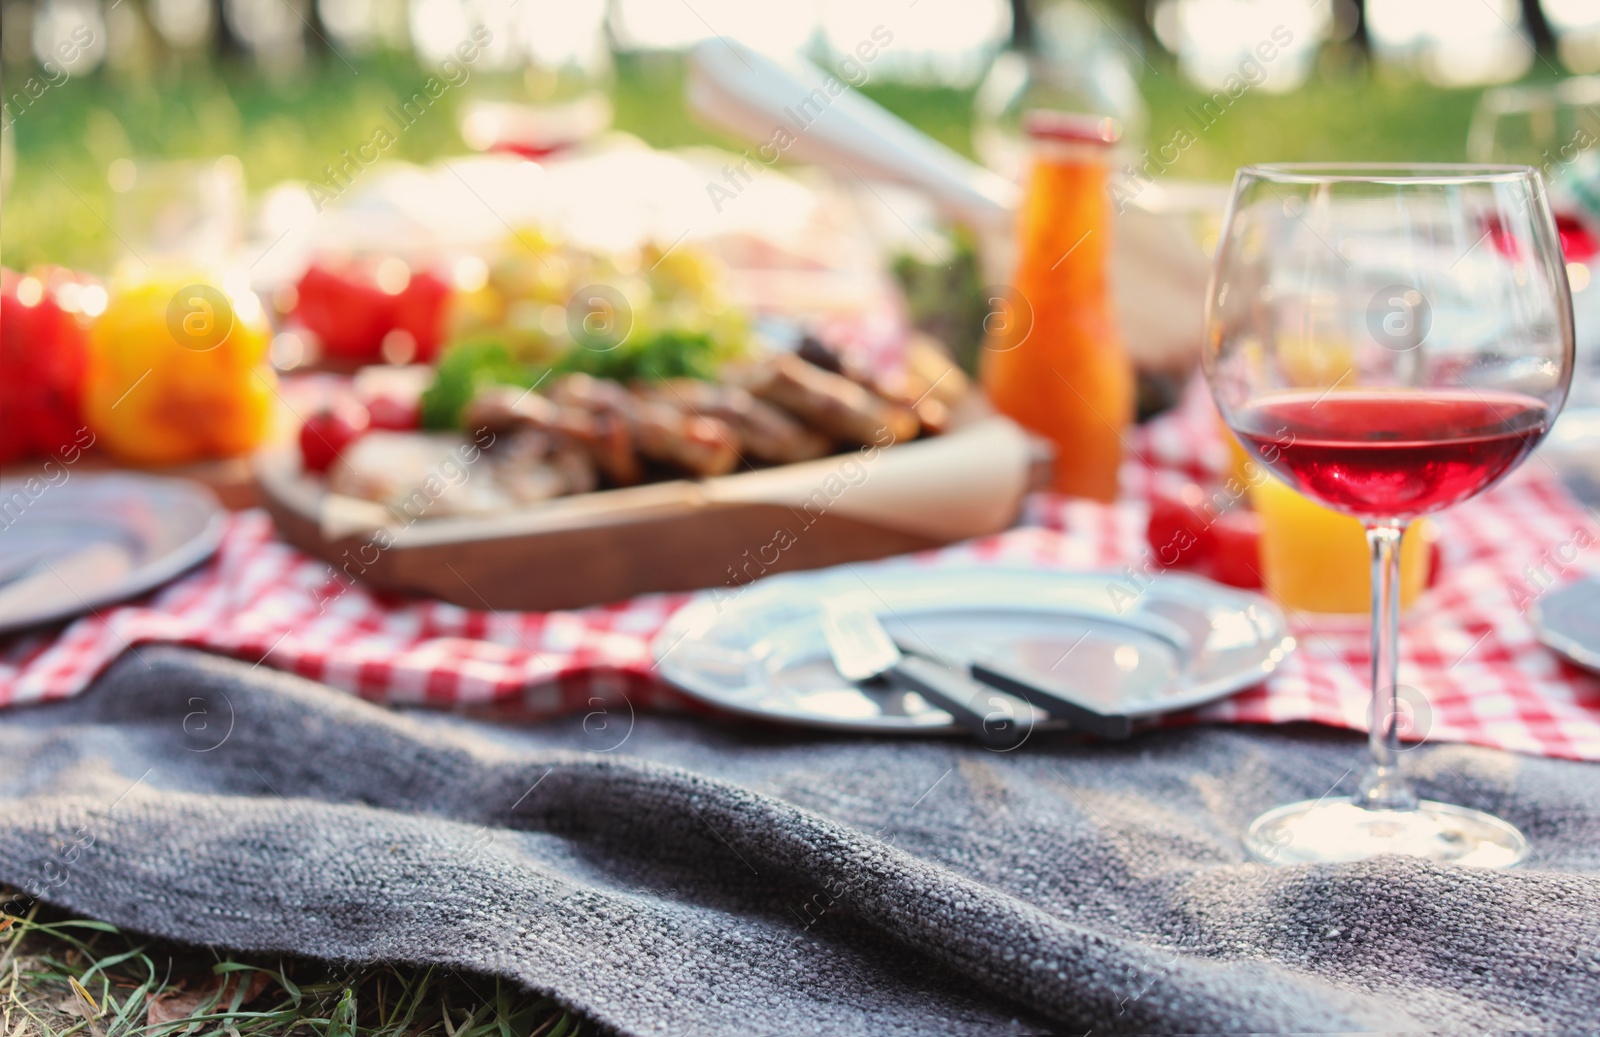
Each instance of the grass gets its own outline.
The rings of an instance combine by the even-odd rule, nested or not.
[[[355,71],[336,60],[311,65],[291,77],[269,80],[244,64],[176,64],[136,78],[105,70],[54,86],[14,120],[15,176],[0,229],[0,251],[13,269],[52,261],[106,271],[118,257],[113,196],[106,172],[117,158],[206,158],[229,153],[240,158],[252,191],[289,178],[314,179],[345,150],[369,139],[388,107],[418,89],[424,75],[413,57],[377,53],[355,60]],[[1330,53],[1310,86],[1286,95],[1250,89],[1189,147],[1171,170],[1175,177],[1225,179],[1246,160],[1460,160],[1477,91],[1437,89],[1407,77],[1370,71]],[[735,143],[697,123],[683,105],[684,63],[677,54],[620,55],[613,92],[616,126],[657,146]],[[957,151],[970,152],[972,93],[968,90],[874,81],[863,92]],[[445,93],[436,107],[404,133],[388,157],[421,162],[464,150],[456,129],[459,106],[468,97],[513,97],[521,94],[520,80],[484,71]],[[1155,56],[1141,84],[1150,108],[1149,144],[1165,143],[1180,126],[1196,130],[1188,111],[1209,96],[1186,82],[1174,67]]]
[[[553,1002],[498,979],[463,975],[447,970],[390,965],[340,966],[300,959],[212,952],[138,937],[99,921],[75,920],[37,905],[25,917],[0,917],[0,1035],[7,1037],[119,1037],[215,1034],[236,1037],[569,1037],[592,1031]],[[179,1017],[163,1019],[162,1008],[174,1009]]]
[[[1147,136],[1153,144],[1169,141],[1180,126],[1196,136],[1196,142],[1174,165],[1171,176],[1227,181],[1242,163],[1274,161],[1339,161],[1458,162],[1466,160],[1466,137],[1481,89],[1442,89],[1391,71],[1344,66],[1330,58],[1308,86],[1290,94],[1274,94],[1258,89],[1248,91],[1205,130],[1189,112],[1208,98],[1168,69],[1157,76],[1146,76],[1141,86],[1152,113]]]

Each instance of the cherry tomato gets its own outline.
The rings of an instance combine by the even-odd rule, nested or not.
[[[366,401],[366,405],[369,415],[371,428],[379,429],[409,431],[419,428],[419,403],[416,399],[408,400],[390,395],[380,395]]]
[[[1156,562],[1164,568],[1191,569],[1223,583],[1242,588],[1261,587],[1259,552],[1260,520],[1242,497],[1228,504],[1226,496],[1210,495],[1198,484],[1185,484],[1176,495],[1157,492],[1152,498],[1147,537]]]
[[[370,419],[366,408],[353,400],[340,400],[330,407],[318,411],[307,418],[299,434],[299,442],[304,469],[311,472],[325,473],[348,446],[362,436],[370,425]]]
[[[1244,589],[1259,589],[1262,585],[1259,545],[1260,537],[1260,517],[1241,502],[1232,508],[1220,514],[1210,530],[1215,547],[1208,576],[1219,582]]]
[[[1215,551],[1215,544],[1206,517],[1198,512],[1184,499],[1157,492],[1152,500],[1147,533],[1147,540],[1156,560],[1162,567],[1197,568],[1208,564]],[[1200,499],[1200,488],[1191,484],[1184,488],[1184,495]]]

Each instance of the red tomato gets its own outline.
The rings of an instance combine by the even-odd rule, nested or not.
[[[340,400],[330,407],[317,411],[307,418],[300,431],[299,442],[304,469],[311,472],[325,473],[349,445],[366,432],[370,421],[366,408],[354,400]]]
[[[1157,562],[1164,567],[1197,568],[1208,564],[1216,548],[1206,516],[1197,512],[1186,500],[1157,492],[1152,500],[1147,533],[1147,540]],[[1198,501],[1203,496],[1198,486],[1190,484],[1183,488],[1182,494]]]
[[[1242,501],[1219,515],[1211,528],[1215,549],[1209,574],[1216,581],[1240,588],[1257,589],[1262,587],[1261,566],[1259,550],[1260,530],[1260,517]]]
[[[83,428],[81,401],[87,356],[87,330],[91,317],[84,311],[86,290],[103,291],[83,276],[62,268],[45,268],[27,276],[8,270],[0,272],[0,397],[0,464],[31,456],[51,456],[80,442],[79,430]]]
[[[370,428],[407,431],[419,428],[419,404],[417,400],[406,400],[390,395],[380,395],[368,400],[366,406],[370,419]]]
[[[1176,497],[1158,492],[1152,498],[1147,537],[1156,562],[1164,568],[1190,568],[1222,583],[1244,588],[1261,587],[1259,552],[1260,521],[1242,497],[1228,504],[1226,496],[1208,495],[1200,485],[1192,483],[1183,486]]]

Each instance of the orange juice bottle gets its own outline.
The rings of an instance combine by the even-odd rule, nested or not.
[[[1063,494],[1109,501],[1116,497],[1123,431],[1133,418],[1135,389],[1132,368],[1114,324],[1108,278],[1112,220],[1107,189],[1108,168],[1117,134],[1111,120],[1035,110],[1023,120],[1034,154],[1018,225],[1019,253],[1004,320],[994,320],[980,361],[983,386],[997,409],[1057,445],[1052,488]]]

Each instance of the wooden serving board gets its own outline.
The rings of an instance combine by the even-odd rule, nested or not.
[[[255,471],[261,498],[285,540],[327,562],[337,572],[383,590],[428,594],[465,607],[543,611],[615,602],[643,593],[725,587],[730,593],[761,576],[915,551],[999,531],[1015,523],[1027,491],[1038,482],[1039,445],[1007,418],[971,411],[946,435],[877,450],[870,460],[854,452],[810,462],[698,481],[681,480],[566,497],[493,515],[436,517],[409,521],[376,504],[328,494],[321,481],[302,474],[296,454],[286,448],[257,455]]]

